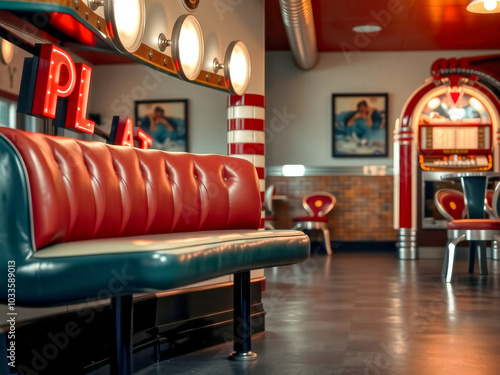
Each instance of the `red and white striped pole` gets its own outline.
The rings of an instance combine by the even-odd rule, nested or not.
[[[248,160],[255,166],[259,178],[261,197],[261,202],[264,202],[265,184],[265,96],[254,94],[246,94],[242,96],[231,95],[228,100],[228,155]],[[262,212],[261,228],[264,228],[264,210]]]

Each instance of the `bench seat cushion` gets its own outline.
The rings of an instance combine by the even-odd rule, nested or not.
[[[35,253],[26,263],[17,269],[17,290],[16,297],[19,304],[30,306],[39,306],[55,305],[104,298],[113,295],[165,290],[188,285],[208,279],[248,270],[295,263],[305,260],[309,255],[309,238],[301,232],[293,231],[228,230],[230,231],[208,231],[185,233],[176,233],[105,239],[97,239],[51,245]]]

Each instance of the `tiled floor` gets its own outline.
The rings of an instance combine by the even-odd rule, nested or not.
[[[174,374],[245,375],[343,374],[376,375],[439,375],[496,375],[500,373],[500,262],[489,261],[490,276],[468,275],[466,261],[457,262],[454,283],[446,285],[440,278],[441,265],[439,260],[400,261],[392,254],[354,253],[335,253],[330,257],[315,257],[299,265],[267,270],[267,290],[265,294],[266,320],[266,332],[253,337],[253,350],[259,354],[258,360],[250,363],[236,363],[226,359],[232,348],[230,343],[166,361],[142,371],[140,375]]]

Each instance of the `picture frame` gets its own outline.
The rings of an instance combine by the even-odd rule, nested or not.
[[[135,101],[135,124],[153,138],[153,145],[149,148],[172,152],[189,152],[188,135],[188,99],[175,99],[171,100],[157,100]]]
[[[348,94],[332,94],[332,157],[388,157],[388,93],[350,93]]]

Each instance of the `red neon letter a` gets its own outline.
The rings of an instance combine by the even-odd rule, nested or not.
[[[149,147],[151,147],[153,143],[153,139],[142,129],[138,127],[134,127],[134,139],[138,140],[140,144],[139,148],[144,149],[149,149]]]
[[[115,117],[113,122],[116,123],[116,134],[112,143],[116,145],[129,146],[134,147],[134,141],[133,126],[132,121],[129,117],[123,116],[118,116],[120,117]]]

